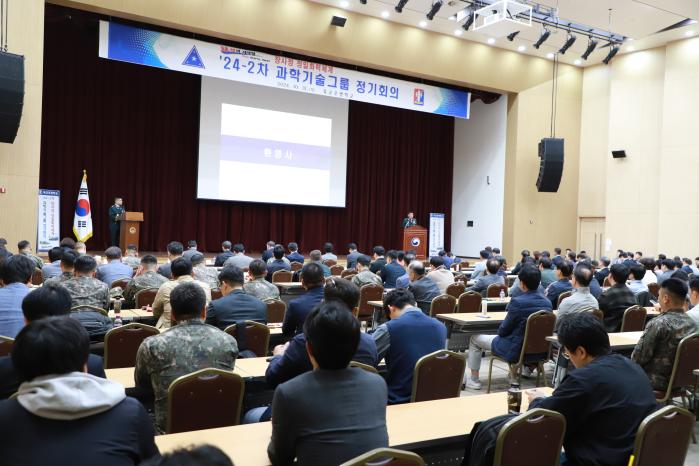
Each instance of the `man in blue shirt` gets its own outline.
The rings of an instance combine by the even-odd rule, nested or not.
[[[348,250],[348,254],[346,259],[347,261],[347,269],[352,269],[356,267],[357,259],[364,254],[358,252],[356,243],[349,243],[347,246]]]
[[[386,253],[387,263],[384,267],[381,277],[385,288],[395,288],[397,279],[405,274],[405,270],[397,261],[398,256],[396,250],[391,250]]]
[[[277,271],[282,270],[291,271],[290,263],[284,262],[284,249],[282,245],[276,245],[273,250],[274,260],[267,264],[267,275],[266,279],[271,282],[272,280],[272,275]]]
[[[105,252],[105,256],[107,257],[108,263],[99,267],[97,270],[96,278],[110,286],[114,281],[123,279],[130,280],[133,275],[133,268],[121,262],[122,254],[121,249],[115,246],[111,246]]]
[[[214,266],[217,267],[222,267],[227,259],[233,256],[233,254],[231,251],[232,247],[232,243],[229,241],[224,241],[222,244],[222,252],[217,255],[215,259]]]
[[[446,251],[442,249],[438,253],[438,255],[442,258],[444,263],[444,267],[448,270],[450,269],[454,262],[454,259],[448,255]]]
[[[303,264],[305,260],[304,256],[298,252],[298,244],[295,242],[290,242],[287,247],[290,253],[285,257],[291,262],[297,262]]]
[[[302,331],[303,325],[306,318],[312,309],[322,301],[323,297],[323,288],[325,280],[322,269],[318,263],[310,263],[305,265],[301,271],[301,282],[303,286],[307,291],[299,297],[289,302],[282,327],[282,332],[284,336],[290,337]]]
[[[556,264],[556,275],[558,280],[547,287],[546,292],[546,296],[550,301],[553,309],[557,309],[558,298],[561,293],[572,290],[572,286],[570,279],[573,269],[573,264],[569,261],[561,261]]]
[[[63,252],[63,248],[59,247],[55,247],[50,249],[48,253],[50,263],[43,266],[42,269],[42,273],[43,281],[61,275],[62,271],[61,272],[60,264]]]
[[[415,254],[411,253],[405,253],[403,261],[405,266],[405,273],[396,280],[396,288],[407,288],[410,283],[410,279],[408,271],[407,271],[410,264],[415,258]]]
[[[480,251],[479,256],[480,254],[481,261],[476,263],[473,271],[470,278],[472,280],[474,280],[480,276],[485,274],[486,268],[486,263],[491,254],[485,249]]]
[[[491,350],[492,353],[509,361],[515,361],[519,358],[523,342],[527,319],[532,314],[541,310],[552,310],[550,301],[535,291],[539,286],[541,275],[540,271],[533,265],[526,264],[522,268],[519,275],[520,286],[525,293],[512,299],[507,307],[507,316],[498,328],[497,335],[476,335],[471,337],[469,348],[468,364],[471,374],[466,379],[466,387],[475,390],[480,390],[482,386],[479,375],[483,350]]]
[[[24,325],[24,319],[21,306],[23,298],[31,292],[29,286],[35,267],[33,261],[24,255],[14,255],[0,262],[0,276],[4,284],[0,291],[0,336],[15,338]]]

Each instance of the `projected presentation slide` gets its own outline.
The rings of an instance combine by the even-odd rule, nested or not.
[[[202,97],[198,189],[198,198],[301,205],[345,207],[347,124],[347,103],[340,100],[208,78],[202,79]]]

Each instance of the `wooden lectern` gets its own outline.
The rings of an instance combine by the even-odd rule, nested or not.
[[[421,226],[415,226],[404,229],[403,235],[403,251],[414,250],[416,253],[416,258],[422,260],[427,258],[428,229]]]
[[[120,221],[120,235],[119,242],[121,250],[125,254],[127,246],[130,244],[134,244],[139,250],[140,224],[144,218],[142,212],[127,212],[124,213],[123,217]]]

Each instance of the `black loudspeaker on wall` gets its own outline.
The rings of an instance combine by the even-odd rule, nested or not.
[[[563,171],[564,159],[564,139],[560,138],[545,138],[540,141],[539,146],[540,168],[536,185],[539,192],[557,192],[561,181]]]
[[[4,52],[0,52],[0,142],[9,143],[13,143],[15,139],[19,126],[22,113],[24,90],[24,56]]]

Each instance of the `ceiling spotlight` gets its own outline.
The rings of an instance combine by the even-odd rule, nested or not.
[[[631,52],[635,51],[635,47],[631,46],[630,46],[625,49],[629,52]]]
[[[539,49],[542,44],[548,39],[551,33],[548,29],[544,28],[539,38],[535,43],[533,46],[535,47],[533,48]]]
[[[518,46],[517,50],[520,52],[524,52],[526,50],[526,46],[522,45]]]
[[[408,2],[410,0],[399,0],[398,4],[395,7],[395,11],[399,13],[402,13],[403,9]]]
[[[512,42],[515,38],[520,32],[521,31],[515,31],[513,32],[507,36],[507,39]]]
[[[340,2],[340,6],[343,8],[347,8],[349,5],[349,1],[344,0]]]
[[[423,20],[422,19],[419,23],[419,25],[421,28],[425,28],[427,26],[427,22]]]
[[[382,17],[384,18],[388,18],[390,15],[388,11],[383,11],[381,14]]]
[[[619,50],[619,46],[617,45],[613,45],[610,50],[603,62],[607,66],[610,62],[618,52]]]
[[[553,59],[555,56],[555,54],[551,52],[547,53],[546,57],[549,59]]]
[[[474,14],[471,12],[470,11],[466,18],[466,20],[463,25],[462,27],[466,32],[470,28],[474,21]]]
[[[598,41],[593,40],[590,36],[588,43],[588,45],[585,51],[582,55],[581,58],[585,60],[587,60],[591,53],[594,51],[598,44]]]
[[[574,64],[579,66],[580,64],[581,66],[582,62],[580,59],[576,59],[574,62]]]
[[[693,35],[694,35],[694,31],[693,31],[690,30],[685,32],[685,36],[689,37]]]
[[[487,39],[487,43],[491,45],[495,43],[496,41],[496,39],[491,37]]]
[[[577,37],[573,35],[569,32],[566,41],[563,46],[559,49],[559,53],[563,55],[575,42],[577,39]]]
[[[443,3],[443,0],[438,0],[434,1],[429,12],[428,12],[426,16],[428,20],[432,21],[433,20],[435,16],[441,8]]]
[[[463,34],[463,30],[459,29],[456,29],[454,32],[455,35],[460,36]]]

